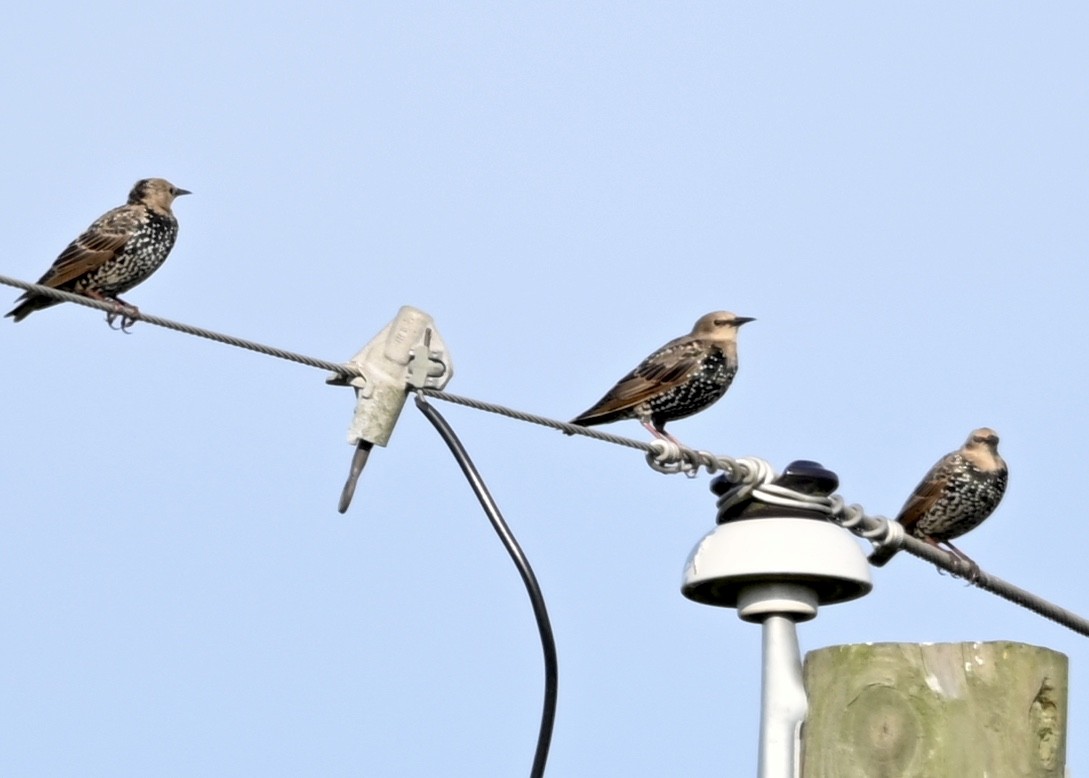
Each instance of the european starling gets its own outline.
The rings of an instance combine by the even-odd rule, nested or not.
[[[978,526],[995,510],[1004,494],[1008,479],[1008,468],[996,449],[1000,438],[991,428],[981,428],[973,431],[960,449],[946,455],[931,469],[906,502],[897,518],[907,533],[937,547],[944,545],[957,557],[967,563],[972,570],[978,571],[978,565],[950,542]],[[883,566],[896,551],[879,549],[870,556],[870,562],[876,566]]]
[[[176,187],[164,179],[151,178],[138,181],[129,194],[127,204],[111,210],[98,219],[63,251],[37,283],[96,299],[115,302],[119,307],[106,318],[111,324],[124,307],[122,326],[132,321],[138,309],[121,301],[118,296],[145,280],[165,261],[175,242],[179,225],[170,207],[176,197],[191,192]],[[31,313],[58,304],[60,300],[28,292],[18,298],[19,305],[6,315],[19,322]]]
[[[590,426],[625,419],[636,418],[656,437],[678,442],[664,430],[665,423],[692,415],[710,406],[726,393],[738,369],[736,341],[739,326],[755,319],[721,311],[707,314],[697,321],[690,334],[673,340],[661,347],[623,378],[595,405],[572,420],[572,424]]]

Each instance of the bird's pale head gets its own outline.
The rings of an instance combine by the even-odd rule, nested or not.
[[[991,428],[983,427],[973,431],[968,438],[965,444],[965,449],[984,449],[996,454],[999,441],[997,433]]]
[[[999,439],[997,434],[993,429],[984,427],[974,430],[970,435],[961,450],[961,455],[980,469],[989,472],[1004,470],[1007,466],[997,450]]]
[[[157,178],[150,178],[137,181],[128,197],[128,203],[135,205],[141,204],[156,210],[169,212],[175,198],[182,195],[190,194],[191,192],[175,186],[165,179]]]
[[[697,321],[692,331],[692,335],[732,339],[736,337],[737,330],[741,325],[756,320],[751,317],[742,317],[726,311],[719,311],[704,315]]]

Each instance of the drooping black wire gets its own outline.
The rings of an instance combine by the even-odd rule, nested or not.
[[[447,444],[524,581],[532,605],[540,636],[544,660],[545,678],[545,694],[536,750],[530,774],[531,778],[543,778],[554,726],[558,693],[558,661],[554,638],[544,599],[533,570],[505,521],[469,455],[444,417],[418,393],[415,398],[416,405],[434,426]]]

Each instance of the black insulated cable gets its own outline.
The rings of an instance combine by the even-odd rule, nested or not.
[[[545,673],[545,692],[537,745],[530,774],[531,778],[543,778],[554,726],[558,692],[558,662],[554,638],[543,595],[532,569],[470,457],[453,430],[441,414],[420,395],[416,394],[415,403],[443,438],[477,497],[488,518],[519,572],[529,595],[541,640]]]

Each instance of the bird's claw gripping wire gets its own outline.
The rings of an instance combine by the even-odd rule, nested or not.
[[[131,328],[139,318],[139,309],[135,306],[125,302],[118,297],[109,296],[93,290],[88,290],[84,295],[99,302],[111,304],[111,308],[106,313],[105,321],[111,330],[120,331],[130,335]],[[114,326],[119,316],[120,318],[120,326]]]
[[[982,575],[982,571],[977,563],[969,559],[963,559],[952,554],[953,558],[952,565],[953,569],[949,571],[952,577],[962,579],[968,584],[977,585]],[[939,566],[938,573],[944,575],[944,571]]]
[[[111,330],[120,331],[126,334],[131,334],[131,328],[139,318],[139,311],[135,306],[131,306],[117,301],[117,305],[115,309],[107,312],[106,321]],[[119,316],[120,320],[119,327],[114,325]]]

